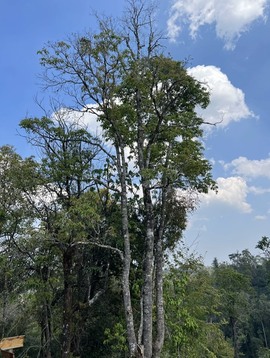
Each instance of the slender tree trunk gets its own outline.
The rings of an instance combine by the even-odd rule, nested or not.
[[[62,351],[62,358],[68,358],[72,357],[71,350],[72,337],[73,325],[73,283],[72,276],[73,254],[73,248],[67,248],[63,254],[63,262],[64,284],[64,298],[63,321],[63,328]]]
[[[138,331],[138,343],[141,347],[142,346],[142,342],[143,326],[143,298],[141,293],[140,304],[140,323]]]
[[[161,203],[161,207],[159,225],[157,229],[156,241],[155,246],[155,287],[156,309],[156,335],[154,345],[153,358],[160,358],[161,352],[164,344],[165,332],[164,302],[163,293],[163,277],[164,257],[163,238],[165,227],[168,194],[169,190],[166,181],[166,177],[165,175],[162,181],[164,186],[162,190]]]
[[[125,314],[127,331],[127,335],[128,343],[129,347],[130,357],[141,357],[138,354],[138,348],[135,331],[134,324],[134,320],[131,300],[130,285],[130,275],[131,253],[130,245],[128,209],[127,191],[126,180],[127,175],[126,172],[126,164],[125,160],[124,147],[116,147],[117,157],[117,167],[120,178],[121,186],[121,212],[122,230],[124,241],[124,256],[122,278],[123,299],[124,303]]]
[[[154,345],[153,358],[160,358],[161,351],[164,343],[164,333],[165,329],[164,314],[164,309],[163,286],[163,269],[164,263],[163,252],[162,237],[158,237],[157,240],[155,250],[155,282],[156,304],[156,335]]]
[[[235,318],[231,317],[230,319],[232,331],[233,339],[234,354],[234,358],[239,358],[238,340],[237,333],[237,322]]]
[[[144,358],[152,358],[153,338],[153,268],[154,256],[153,252],[154,248],[154,227],[153,210],[151,197],[151,193],[149,188],[144,188],[144,202],[145,208],[146,226],[145,249],[145,253],[143,269],[143,336],[142,338],[144,350]]]
[[[130,248],[130,244],[128,228],[127,211],[127,207],[126,198],[123,197],[122,200],[122,219],[124,242],[124,257],[122,279],[123,297],[124,303],[125,313],[127,328],[127,335],[129,347],[130,356],[135,358],[137,349],[137,344],[134,326],[134,321],[131,301],[130,286],[130,278],[129,280],[130,270],[131,257]]]
[[[264,342],[265,348],[269,349],[268,348],[268,343],[266,334],[265,330],[265,326],[264,325],[263,320],[261,320],[261,324],[264,338]]]
[[[51,344],[52,340],[51,323],[51,313],[50,304],[47,298],[45,297],[43,301],[42,314],[41,326],[42,334],[42,345],[43,357],[46,358],[51,358],[52,356]],[[49,267],[46,265],[40,269],[40,273],[42,282],[45,289],[46,289],[48,285],[49,273]]]
[[[41,329],[42,327],[42,345],[43,357],[46,358],[52,358],[51,347],[51,325],[50,308],[48,303],[47,300],[44,300],[43,307]]]
[[[3,300],[2,309],[2,325],[1,336],[4,337],[5,337],[6,321],[7,310],[8,300],[8,281],[6,272],[4,272],[4,282],[3,297],[2,302]]]

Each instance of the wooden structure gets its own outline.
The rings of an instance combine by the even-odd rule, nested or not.
[[[15,358],[15,356],[13,352],[13,349],[23,347],[24,343],[24,337],[26,336],[17,336],[13,337],[3,338],[0,342],[0,347],[2,358]]]

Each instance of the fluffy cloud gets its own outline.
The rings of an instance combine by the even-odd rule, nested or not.
[[[250,26],[254,21],[265,17],[266,7],[269,0],[216,0],[191,0],[187,1],[183,0],[174,0],[171,10],[170,16],[167,22],[168,34],[171,40],[175,40],[181,31],[184,24],[188,24],[191,36],[195,38],[200,27],[204,25],[214,24],[217,36],[225,42],[225,49],[233,49],[235,45],[236,40],[240,37],[242,33],[248,30]]]
[[[270,179],[270,158],[258,160],[250,160],[245,157],[240,157],[236,159],[235,159],[230,163],[224,165],[225,169],[232,169],[232,173],[243,176],[247,178],[253,178],[264,177]]]
[[[246,213],[250,213],[252,210],[250,204],[246,200],[248,192],[248,187],[244,179],[240,177],[235,177],[223,178],[221,177],[217,179],[218,189],[217,193],[212,191],[207,194],[202,194],[202,202],[208,205],[214,203],[220,203],[228,205],[234,207],[241,212]]]
[[[188,69],[188,73],[199,81],[206,84],[210,91],[210,104],[207,109],[203,110],[200,114],[207,121],[211,123],[216,123],[221,121],[220,126],[225,127],[232,121],[238,121],[244,118],[255,116],[249,109],[245,102],[245,96],[242,90],[233,86],[226,74],[224,74],[218,67],[201,65]]]

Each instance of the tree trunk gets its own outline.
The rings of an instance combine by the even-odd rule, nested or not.
[[[42,314],[41,323],[41,329],[42,333],[41,334],[42,352],[42,356],[45,358],[51,358],[52,356],[51,341],[52,343],[51,321],[51,313],[50,304],[47,298],[45,297],[43,301],[42,311],[41,316]],[[49,273],[49,269],[47,265],[46,265],[40,269],[41,281],[42,279],[43,287],[46,289],[48,286]]]
[[[6,318],[7,314],[8,296],[8,288],[7,290],[8,285],[8,281],[6,272],[4,272],[4,285],[2,303],[2,324],[1,337],[5,337],[6,331],[5,333],[6,327]]]
[[[42,338],[42,348],[43,354],[41,355],[45,358],[50,358],[52,357],[51,344],[52,335],[51,334],[51,325],[50,308],[48,303],[46,299],[45,298],[43,305],[42,319],[41,323],[42,335],[41,340]]]
[[[165,332],[164,302],[163,293],[163,278],[164,256],[163,239],[165,227],[167,207],[169,189],[167,184],[166,175],[164,175],[162,182],[163,186],[161,198],[161,207],[159,225],[157,229],[155,248],[155,288],[156,310],[156,335],[154,343],[154,347],[153,358],[160,358],[161,352],[164,344]],[[166,161],[166,165],[168,165],[168,161]]]
[[[63,327],[62,350],[62,358],[68,358],[72,357],[71,349],[73,326],[73,286],[72,273],[73,257],[73,253],[74,249],[69,247],[63,252],[63,263],[64,285],[64,298],[63,321]]]
[[[145,248],[145,253],[143,269],[143,335],[142,339],[144,351],[144,358],[152,358],[153,338],[153,274],[153,265],[154,257],[153,253],[154,247],[154,228],[153,209],[152,204],[151,193],[149,188],[144,188],[144,201],[145,209],[146,225]]]
[[[130,355],[130,357],[138,357],[138,348],[135,331],[134,324],[134,320],[131,300],[130,285],[130,273],[131,255],[130,244],[129,227],[128,208],[127,191],[126,180],[127,176],[126,171],[126,164],[124,151],[124,147],[119,145],[119,147],[116,147],[117,157],[117,165],[118,173],[120,178],[121,186],[121,214],[122,230],[124,241],[124,258],[123,262],[122,283],[123,297],[125,313],[127,332],[127,337]]]
[[[264,342],[265,348],[269,349],[268,348],[268,343],[266,334],[265,330],[265,326],[264,325],[263,320],[261,320],[261,324],[264,338]]]
[[[164,315],[164,310],[163,287],[163,262],[164,264],[163,254],[162,237],[158,237],[157,240],[155,250],[155,283],[156,305],[156,335],[154,345],[153,354],[153,358],[160,358],[161,351],[164,343],[164,333],[165,328]]]
[[[234,317],[230,317],[230,321],[232,330],[233,341],[234,353],[234,358],[239,358],[238,340],[237,333],[237,321]]]

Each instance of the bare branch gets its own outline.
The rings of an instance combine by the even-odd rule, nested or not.
[[[89,241],[76,241],[71,244],[71,248],[72,247],[79,245],[91,245],[96,246],[102,248],[108,249],[116,253],[120,256],[122,262],[124,260],[124,256],[122,251],[120,249],[113,247],[109,245],[102,244],[97,242]]]

